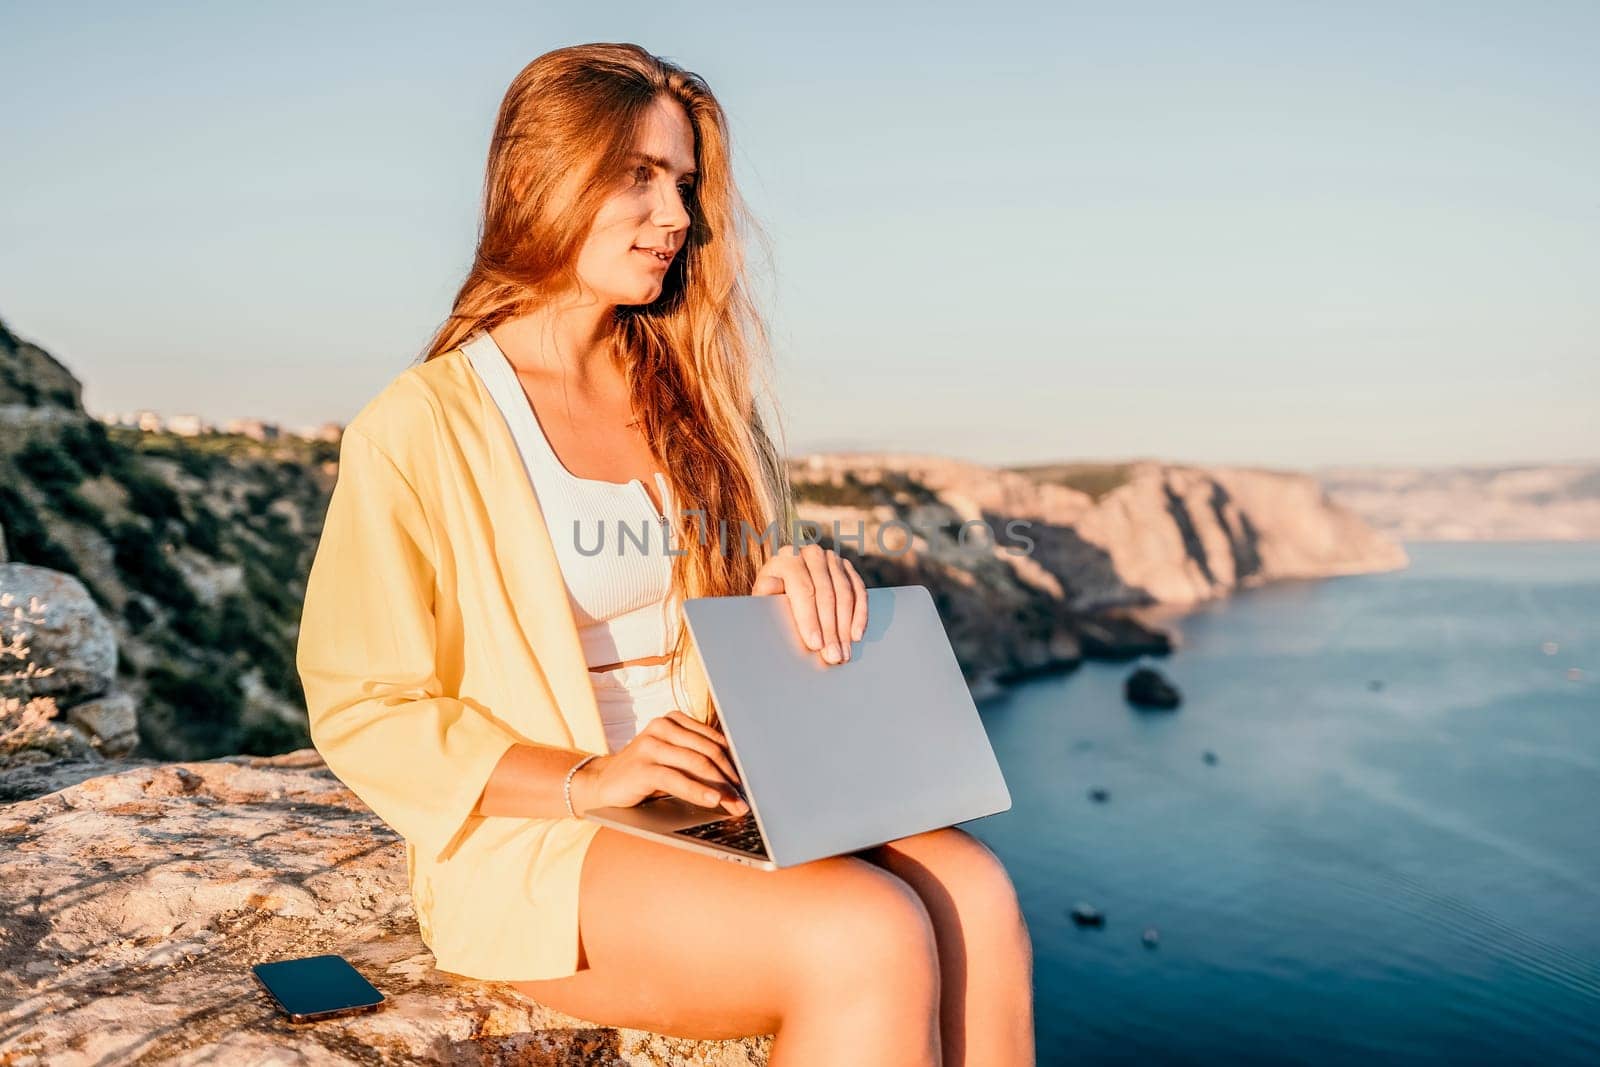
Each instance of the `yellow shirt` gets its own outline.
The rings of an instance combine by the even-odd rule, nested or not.
[[[420,932],[442,970],[484,980],[534,980],[571,975],[577,968],[579,875],[584,854],[599,826],[581,819],[474,815],[473,810],[495,764],[513,743],[538,743],[590,753],[607,752],[605,733],[554,548],[537,499],[506,422],[459,347],[400,373],[350,421],[342,437],[339,472],[307,583],[295,659],[306,697],[312,741],[333,773],[405,840],[408,874]],[[682,672],[690,716],[710,722],[708,686],[693,646]]]

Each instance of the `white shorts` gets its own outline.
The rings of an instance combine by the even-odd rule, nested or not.
[[[681,695],[675,691],[669,662],[654,664],[632,665],[604,671],[590,671],[590,677],[604,726],[609,752],[614,753],[626,745],[648,722],[683,706]]]

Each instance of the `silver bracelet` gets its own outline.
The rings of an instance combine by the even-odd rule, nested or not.
[[[572,817],[577,817],[577,813],[573,809],[570,791],[572,780],[577,771],[590,761],[597,758],[601,753],[594,753],[586,756],[575,764],[566,774],[563,787],[563,792],[567,810]]]

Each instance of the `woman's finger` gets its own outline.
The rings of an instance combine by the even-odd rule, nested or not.
[[[852,641],[859,641],[863,639],[867,624],[868,602],[867,592],[864,582],[849,559],[841,556],[842,561],[848,573],[856,592],[855,610],[851,627]]]
[[[797,558],[791,563],[786,563],[783,584],[783,593],[798,631],[807,647],[815,651],[822,648],[821,632],[817,624],[814,588],[809,569],[802,559]]]
[[[659,764],[672,766],[733,795],[738,795],[739,791],[737,785],[710,756],[697,750],[668,742],[652,755]]]
[[[664,739],[675,745],[694,749],[715,763],[729,783],[738,789],[739,781],[737,772],[722,744],[684,726],[671,719],[672,712],[660,719]]]
[[[767,561],[762,565],[752,588],[752,595],[777,595],[785,592],[792,559],[798,555],[798,551],[794,545],[786,544],[778,547]]]
[[[700,806],[709,807],[718,804],[720,799],[722,805],[731,808],[738,808],[744,803],[735,796],[724,795],[717,790],[673,767],[661,764],[650,765],[649,780],[655,787],[671,795]]]
[[[719,745],[726,746],[726,737],[721,731],[693,717],[681,709],[674,709],[661,718],[674,722],[709,738]]]
[[[826,555],[832,587],[835,591],[835,629],[841,653],[840,662],[847,662],[851,656],[851,624],[856,608],[856,591],[842,563],[842,559],[837,552],[831,551]]]
[[[699,774],[711,784],[724,784],[731,788],[736,788],[734,784],[708,755],[693,748],[678,744],[664,736],[669,730],[676,729],[663,721],[654,720],[634,739],[647,761],[676,767]]]
[[[842,662],[842,651],[839,646],[838,622],[836,612],[836,593],[828,562],[829,552],[814,544],[809,544],[802,550],[802,558],[808,569],[813,587],[812,593],[816,622],[820,636],[825,662]]]

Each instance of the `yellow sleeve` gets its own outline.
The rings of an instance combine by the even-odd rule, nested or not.
[[[436,670],[433,541],[418,495],[389,456],[361,431],[347,427],[341,443],[339,471],[308,578],[298,639],[296,663],[305,694],[312,741],[330,769],[386,823],[425,855],[443,861],[470,816],[497,761],[519,738],[484,711],[445,694]]]

